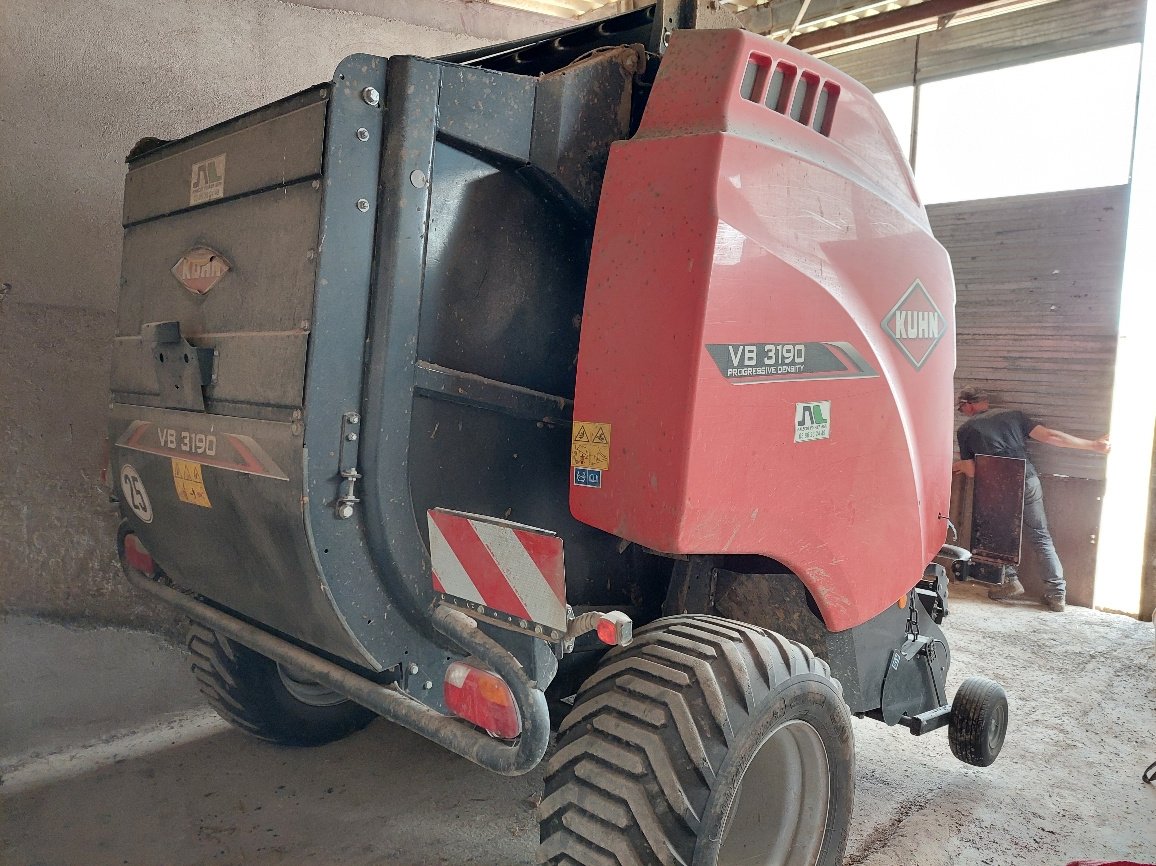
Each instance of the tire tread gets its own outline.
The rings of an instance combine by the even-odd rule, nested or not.
[[[961,761],[974,766],[985,767],[993,763],[999,752],[998,745],[994,754],[990,753],[986,739],[986,729],[991,719],[991,714],[1001,703],[1006,705],[1006,695],[1003,688],[996,682],[981,676],[970,676],[960,686],[952,702],[952,710],[948,733],[949,745],[954,756]]]
[[[218,715],[234,726],[256,737],[283,745],[306,746],[323,744],[344,737],[368,725],[376,717],[373,712],[350,701],[326,707],[317,707],[302,703],[290,695],[281,682],[274,662],[198,623],[191,623],[186,638],[191,670],[198,687]]]
[[[559,749],[547,764],[546,792],[538,811],[542,830],[538,862],[558,866],[572,862],[619,866],[686,866],[692,861],[704,814],[722,759],[755,711],[781,685],[797,677],[824,678],[841,698],[841,690],[824,662],[807,649],[761,628],[715,617],[686,615],[660,619],[637,631],[632,645],[608,651],[602,665],[583,685],[559,732]]]

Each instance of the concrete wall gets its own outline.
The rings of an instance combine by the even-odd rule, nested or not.
[[[144,135],[174,139],[329,78],[338,60],[352,53],[435,55],[550,29],[557,21],[501,10],[479,27],[477,8],[456,19],[475,35],[416,25],[424,1],[437,5],[429,19],[450,28],[453,7],[477,6],[456,0],[408,0],[407,22],[265,0],[4,0],[0,5],[0,609],[58,617],[170,628],[173,620],[127,590],[114,557],[116,515],[97,479],[104,457],[110,351],[119,281],[124,154]]]

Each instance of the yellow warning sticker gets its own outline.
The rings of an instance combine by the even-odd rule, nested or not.
[[[587,422],[574,421],[572,428],[572,446],[571,463],[572,467],[608,470],[610,461],[610,447],[611,425],[607,423]]]
[[[207,508],[212,508],[203,480],[201,465],[193,462],[172,458],[172,468],[176,492],[179,499],[184,502]]]

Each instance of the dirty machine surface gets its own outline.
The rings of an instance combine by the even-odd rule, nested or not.
[[[223,717],[257,736],[290,746],[327,743],[384,716],[499,774],[534,769],[557,732],[539,813],[543,864],[840,864],[853,801],[852,713],[924,734],[944,726],[958,758],[984,767],[998,755],[1007,723],[1007,700],[997,683],[973,677],[948,701],[947,574],[934,562],[947,533],[954,354],[954,289],[948,256],[932,236],[903,153],[870,92],[832,67],[777,42],[706,20],[721,13],[688,5],[649,7],[557,34],[444,58],[349,56],[327,82],[178,141],[145,140],[129,155],[124,204],[123,276],[112,370],[111,471],[124,519],[117,542],[128,579],[188,615],[193,674]]]

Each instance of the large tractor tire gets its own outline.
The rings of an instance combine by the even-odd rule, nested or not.
[[[539,810],[541,837],[539,862],[561,866],[727,866],[732,863],[765,866],[839,866],[844,855],[853,802],[854,762],[850,715],[827,665],[805,647],[762,629],[722,618],[691,615],[660,619],[637,632],[633,644],[608,652],[597,672],[585,682],[559,732],[559,748],[548,764],[544,797]]]
[[[187,638],[192,670],[200,689],[220,716],[237,727],[259,738],[288,746],[315,746],[338,740],[363,728],[375,718],[375,713],[316,683],[293,673],[272,660],[201,625],[190,624]]]

